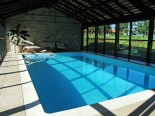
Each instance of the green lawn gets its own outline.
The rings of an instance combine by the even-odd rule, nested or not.
[[[148,38],[149,37],[136,36],[132,36],[132,41],[133,39],[132,43],[131,41],[132,47],[139,49],[137,48],[143,49],[147,49],[147,41],[139,41],[141,40],[147,40]],[[128,46],[129,44],[128,39],[129,41],[129,36],[128,36],[123,35],[119,36],[120,41],[119,39],[119,44],[122,44]],[[108,40],[109,39],[115,39],[115,36],[106,36],[106,39],[109,41],[107,42],[113,43],[113,40]],[[89,44],[94,42],[94,37],[95,39],[94,35],[89,35]],[[98,39],[99,42],[103,42],[103,35],[99,35],[98,37],[99,41]],[[86,40],[87,40],[85,35],[84,40],[84,46],[86,46]],[[154,40],[153,46],[153,50],[155,50],[155,42]],[[123,39],[125,40],[120,40]],[[137,39],[138,41],[136,41]],[[154,39],[155,41],[155,38]]]

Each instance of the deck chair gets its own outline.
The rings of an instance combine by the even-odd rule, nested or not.
[[[56,49],[61,50],[66,50],[66,47],[64,43],[56,43]]]

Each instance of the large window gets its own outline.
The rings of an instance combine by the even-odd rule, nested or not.
[[[94,48],[95,38],[95,27],[89,27],[88,30],[88,51],[94,52]]]
[[[117,50],[118,56],[128,57],[129,49],[129,36],[130,32],[129,34],[130,30],[130,23],[120,23],[119,28],[119,42],[117,46]]]
[[[115,31],[116,25],[114,24],[110,24],[112,25],[106,25],[105,28],[106,35],[105,38],[105,53],[107,54],[114,55],[114,50],[115,52],[114,48],[115,50]]]
[[[147,20],[143,21],[137,21],[132,23],[132,32],[131,47],[131,58],[135,59],[146,60],[147,51],[148,37],[149,21]]]
[[[103,53],[103,49],[104,37],[104,26],[99,26],[98,29],[98,53],[102,53],[101,54]]]
[[[84,29],[83,32],[83,41],[82,44],[83,42],[82,48],[85,49],[87,48],[87,29]]]
[[[152,59],[148,62],[155,62],[155,19],[154,22],[154,26],[153,41],[148,41],[149,33],[149,20],[142,20],[144,21],[140,21],[120,23],[118,29],[116,24],[103,25],[99,26],[98,27],[96,34],[98,34],[99,35],[95,35],[95,27],[88,27],[88,29],[84,29],[83,45],[83,49],[84,48],[88,47],[88,51],[95,52],[97,52],[101,54],[104,53],[109,55],[113,55],[139,60],[146,61],[148,57],[149,58]],[[149,47],[151,48],[150,52],[151,53],[147,54],[147,51]],[[152,46],[147,46],[150,45],[152,42]],[[150,57],[146,56],[148,55],[152,57]],[[130,36],[130,32],[131,30],[131,34]],[[132,25],[132,27],[129,26]],[[152,36],[151,34],[150,37]],[[129,53],[130,51],[130,55]]]

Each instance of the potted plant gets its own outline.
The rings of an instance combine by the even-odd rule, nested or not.
[[[11,51],[15,52],[13,53],[18,53],[22,52],[24,46],[27,40],[26,36],[27,37],[30,36],[27,31],[20,31],[20,24],[18,24],[15,29],[13,29],[9,30],[9,32],[8,36],[11,43]]]

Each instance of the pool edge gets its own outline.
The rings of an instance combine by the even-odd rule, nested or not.
[[[99,112],[90,105],[85,106],[68,110],[58,112],[49,114],[45,113],[41,104],[40,103],[39,98],[37,94],[33,84],[32,82],[29,74],[28,71],[23,71],[25,72],[20,72],[21,79],[21,83],[27,82],[31,82],[25,85],[22,84],[23,95],[24,101],[25,106],[27,106],[27,104],[37,101],[38,106],[37,104],[36,106],[29,108],[25,107],[26,116],[27,115],[50,115],[54,116],[55,115],[59,115],[63,116],[70,115],[72,116],[73,114],[78,116],[85,115],[101,115],[101,112]],[[127,106],[132,104],[137,103],[141,101],[145,101],[149,99],[150,98],[155,95],[155,92],[151,90],[145,90],[147,91],[140,92],[133,94],[121,97],[106,101],[97,103],[98,104],[102,106],[110,111]],[[19,57],[18,58],[23,60],[20,61],[18,61],[24,65],[19,66],[20,70],[20,71],[25,70],[27,70],[27,68],[23,59],[22,54],[17,56]],[[24,74],[24,78],[22,78],[23,76]],[[104,111],[103,112],[104,114]]]

